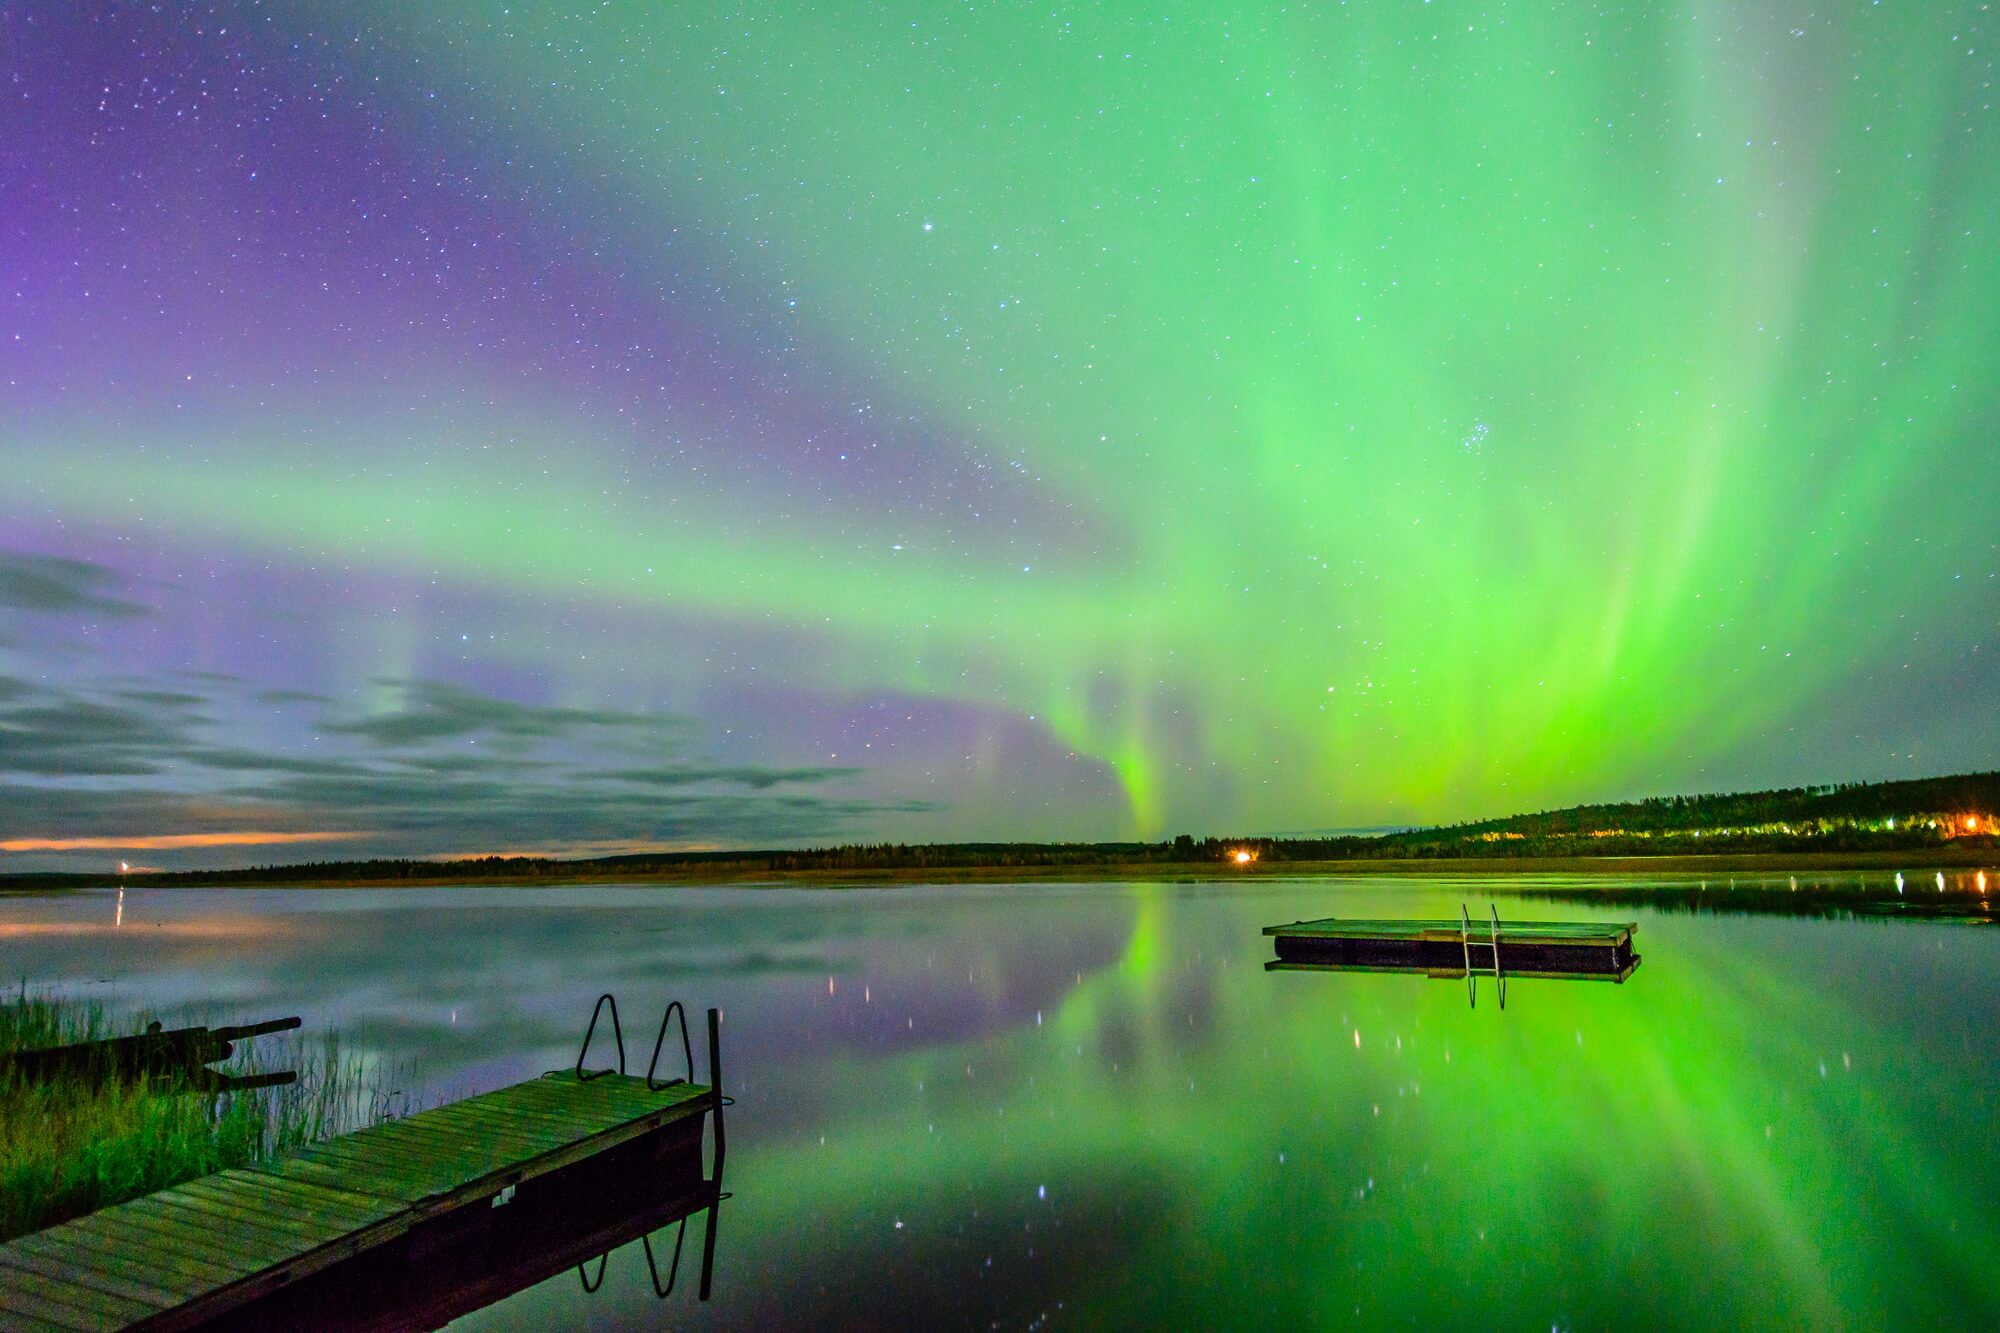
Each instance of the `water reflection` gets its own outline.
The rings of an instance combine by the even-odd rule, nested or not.
[[[1903,872],[1874,875],[1857,874],[1682,878],[1640,883],[1581,879],[1558,883],[1524,885],[1516,891],[1525,896],[1559,902],[1642,905],[1657,911],[1710,915],[1759,915],[1836,919],[1865,917],[1995,924],[2000,918],[1989,894],[1986,870],[1953,872],[1933,871],[1916,882],[1929,885],[1929,892],[1912,892]]]
[[[712,1303],[673,1297],[671,1323],[704,1328],[1411,1326],[1981,1327],[2000,1306],[2000,1162],[1989,1148],[2000,1087],[2000,934],[1911,919],[1685,910],[1686,893],[1727,894],[1727,878],[1691,884],[1527,876],[1511,885],[1440,878],[1188,885],[1005,886],[879,891],[596,889],[551,891],[129,894],[120,934],[0,936],[0,974],[74,983],[114,1000],[215,1002],[341,1028],[368,1054],[420,1056],[424,1098],[445,1099],[570,1065],[593,997],[613,985],[696,994],[726,1010],[732,1088],[730,1229]],[[1627,987],[1531,984],[1497,1024],[1450,988],[1366,973],[1267,974],[1264,924],[1331,916],[1455,917],[1462,899],[1511,889],[1566,894],[1564,916],[1640,921],[1647,965]],[[655,1327],[663,1322],[640,1244],[612,1255],[594,1297],[571,1268],[462,1320],[467,1328]],[[17,924],[112,916],[107,898],[0,904]],[[265,920],[264,935],[227,941],[152,927],[236,915]],[[1737,887],[1806,904],[1829,879],[1804,869]],[[1976,874],[1962,893],[1927,869],[1905,875],[1909,900],[1979,900]],[[673,1239],[660,1232],[651,1246],[664,1285]],[[1613,900],[1668,887],[1683,899]]]
[[[1642,959],[1635,955],[1617,971],[1594,975],[1574,973],[1541,973],[1503,969],[1491,971],[1456,969],[1437,969],[1418,964],[1307,963],[1272,960],[1263,964],[1268,972],[1368,973],[1421,976],[1433,980],[1465,980],[1469,1007],[1477,1008],[1478,984],[1483,976],[1491,982],[1500,1008],[1506,1009],[1509,980],[1531,979],[1538,981],[1624,983],[1638,968]]]

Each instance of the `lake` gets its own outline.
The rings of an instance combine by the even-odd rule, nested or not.
[[[0,977],[232,1021],[295,1013],[415,1075],[399,1085],[422,1101],[443,1101],[570,1065],[597,993],[616,991],[637,1066],[671,997],[701,1009],[722,1009],[730,1148],[711,1302],[697,1303],[691,1280],[656,1302],[637,1244],[612,1253],[595,1295],[570,1271],[465,1319],[461,1328],[931,1328],[1643,1327],[1990,1328],[2000,1301],[2000,930],[1961,921],[1716,913],[1514,896],[1565,882],[1434,878],[856,889],[628,887],[417,890],[146,890],[0,899]],[[1456,918],[1462,901],[1475,917],[1637,920],[1641,967],[1623,984],[1514,979],[1501,1009],[1492,985],[1408,975],[1266,971],[1265,925],[1328,915]],[[1789,877],[1742,878],[1767,904]],[[1976,891],[1952,871],[1953,902]],[[1730,904],[1722,881],[1702,903]]]

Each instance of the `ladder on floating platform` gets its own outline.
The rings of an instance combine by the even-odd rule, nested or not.
[[[1501,1010],[1505,1005],[1505,980],[1500,961],[1500,945],[1501,933],[1496,906],[1489,904],[1490,918],[1490,940],[1477,946],[1490,949],[1491,955],[1490,966],[1483,968],[1475,968],[1472,959],[1471,949],[1475,947],[1467,907],[1461,902],[1461,939],[1470,1005],[1476,1008],[1476,976],[1484,971],[1495,979]]]

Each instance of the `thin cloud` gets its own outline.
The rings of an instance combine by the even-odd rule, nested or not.
[[[309,691],[290,689],[269,689],[257,691],[254,696],[257,702],[267,704],[280,705],[294,703],[330,704],[335,701],[329,696]]]
[[[182,706],[129,698],[116,702],[57,692],[11,680],[0,692],[0,773],[85,777],[139,776],[157,773],[172,760],[185,754],[193,744]]]
[[[353,736],[388,746],[410,746],[432,741],[491,735],[519,740],[553,739],[586,728],[658,729],[672,720],[659,715],[623,711],[524,704],[483,694],[444,682],[425,680],[398,682],[404,693],[402,708],[360,719],[324,724],[329,733]]]
[[[856,776],[864,770],[849,766],[819,766],[784,768],[768,768],[751,766],[691,767],[607,770],[602,776],[608,779],[656,787],[677,787],[713,783],[738,784],[761,790],[783,783],[814,784]]]
[[[124,580],[111,568],[88,561],[20,552],[0,551],[0,608],[42,614],[89,613],[126,617],[147,614],[150,608],[111,594]]]
[[[182,691],[143,689],[122,689],[114,692],[117,698],[143,704],[150,704],[173,708],[191,708],[208,702],[207,697]]]

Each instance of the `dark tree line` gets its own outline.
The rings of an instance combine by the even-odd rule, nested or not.
[[[1660,797],[1627,803],[1587,805],[1460,826],[1466,832],[1504,829],[1577,832],[1610,825],[1658,830],[1703,828],[1820,819],[1869,820],[1954,813],[1991,813],[2000,808],[2000,772],[1878,783],[1851,783],[1745,793]]]
[[[1544,857],[1916,849],[1971,837],[1984,846],[1994,844],[1992,818],[2000,812],[2000,772],[1917,780],[1790,788],[1759,792],[1660,797],[1625,803],[1587,805],[1464,824],[1383,834],[1306,838],[1229,838],[1183,835],[1163,842],[874,844],[814,848],[647,853],[578,860],[517,856],[453,860],[377,859],[151,874],[148,884],[191,885],[520,881],[557,879],[854,872],[1228,864],[1245,852],[1257,862],[1298,863],[1372,859],[1423,860],[1475,857]],[[0,885],[103,883],[113,876],[0,876]]]

